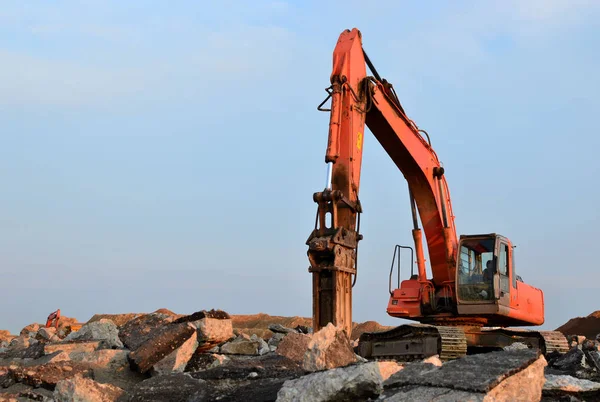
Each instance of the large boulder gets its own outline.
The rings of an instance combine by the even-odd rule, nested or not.
[[[362,400],[375,400],[383,391],[383,381],[402,367],[394,362],[370,362],[363,364],[355,365],[312,373],[299,378],[286,381],[277,394],[277,402],[324,402]]]
[[[544,370],[547,364],[545,359],[536,348],[523,350],[502,351],[473,355],[444,363],[441,367],[428,363],[418,363],[408,364],[384,382],[385,391],[382,399],[388,401],[415,401],[451,400],[478,401],[540,401],[542,394],[542,388],[545,381]]]
[[[331,322],[312,336],[303,359],[303,368],[308,371],[316,371],[330,369],[349,365],[358,361],[357,357],[351,344],[349,338],[343,328],[334,326]]]
[[[176,372],[183,372],[191,358],[194,354],[198,345],[197,332],[193,332],[189,338],[182,344],[165,357],[156,363],[152,368],[152,375],[166,374]]]
[[[85,324],[78,331],[72,332],[63,340],[68,341],[102,341],[103,346],[107,348],[123,348],[124,346],[122,342],[119,338],[119,331],[115,323],[107,319],[101,319],[101,320]]]
[[[149,339],[153,337],[155,331],[178,318],[180,317],[171,311],[166,309],[160,309],[150,313],[139,316],[129,321],[119,328],[119,337],[125,347],[130,350],[135,350],[141,345]]]
[[[129,360],[132,368],[142,373],[146,373],[156,364],[181,346],[193,336],[196,336],[196,328],[192,323],[185,322],[170,325],[166,325],[157,330],[153,331],[153,336],[148,339],[129,354]]]

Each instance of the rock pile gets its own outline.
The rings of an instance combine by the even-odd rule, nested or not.
[[[600,332],[600,311],[596,311],[585,317],[576,317],[571,319],[561,326],[556,329],[566,335],[578,335],[583,336],[589,339],[595,339]]]
[[[236,330],[232,316],[222,310],[202,310],[190,315],[179,315],[165,308],[151,313],[95,316],[78,329],[68,333],[34,325],[28,326],[17,336],[0,331],[0,400],[21,401],[238,401],[430,401],[437,400],[494,401],[527,401],[592,400],[600,396],[599,357],[596,343],[581,339],[568,354],[546,358],[538,351],[522,347],[469,356],[443,363],[435,355],[421,362],[367,361],[356,355],[353,346],[354,340],[341,329],[330,324],[316,333],[295,318],[288,321],[294,326],[285,326],[281,319],[255,326],[253,334],[240,329],[252,324],[248,319]],[[353,327],[357,330],[376,328],[379,324],[369,322]]]

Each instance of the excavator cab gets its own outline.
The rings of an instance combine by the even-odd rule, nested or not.
[[[520,276],[516,275],[514,260],[514,248],[508,238],[495,233],[478,235],[460,235],[456,274],[457,308],[459,315],[487,316],[489,320],[488,325],[501,325],[510,320],[510,325],[519,325],[519,319],[543,323],[543,296],[541,291],[523,282]]]

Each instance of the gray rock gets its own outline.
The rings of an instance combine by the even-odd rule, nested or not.
[[[526,349],[530,348],[525,344],[520,342],[515,342],[503,348],[505,350],[515,350]]]
[[[116,325],[111,321],[107,319],[101,319],[101,320],[85,324],[78,331],[72,332],[65,338],[65,341],[73,341],[77,340],[82,341],[102,341],[104,346],[108,348],[123,348],[124,346],[122,342],[119,338],[119,331]]]
[[[267,343],[261,338],[254,334],[250,337],[245,334],[241,334],[232,341],[224,344],[220,347],[221,353],[225,354],[244,355],[262,355],[267,353],[270,351]]]
[[[299,378],[286,381],[277,394],[277,402],[318,402],[352,400],[365,400],[369,398],[377,398],[383,390],[383,381],[377,361],[364,364],[332,369],[309,374]]]
[[[501,381],[527,367],[536,361],[540,355],[539,349],[523,349],[525,350],[501,351],[466,356],[460,359],[448,361],[443,366],[439,367],[426,363],[418,363],[410,364],[390,377],[383,385],[387,388],[392,388],[410,385],[441,387],[474,392],[487,392],[498,385]]]
[[[280,334],[295,333],[300,332],[295,329],[289,328],[284,326],[280,324],[269,324],[268,329],[276,334],[278,333]]]
[[[584,379],[580,379],[567,375],[558,375],[546,374],[546,380],[543,387],[543,395],[547,397],[564,397],[575,396],[581,398],[585,398],[585,400],[600,399],[600,383],[590,381]]]
[[[286,334],[282,333],[276,333],[269,339],[268,343],[269,347],[273,347],[274,346],[276,348],[284,337],[285,337]]]

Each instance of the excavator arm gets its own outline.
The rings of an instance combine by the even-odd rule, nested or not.
[[[369,128],[407,180],[413,214],[413,233],[417,254],[418,277],[422,304],[426,310],[435,296],[436,289],[443,288],[447,297],[452,297],[456,263],[457,239],[449,194],[443,169],[429,141],[422,136],[416,124],[407,117],[391,85],[380,77],[363,49],[360,32],[356,29],[343,31],[339,38],[333,56],[333,68],[330,78],[331,86],[325,90],[330,94],[319,106],[319,110],[330,112],[329,132],[325,162],[329,165],[325,190],[314,194],[314,200],[318,203],[317,220],[314,230],[308,240],[310,269],[313,275],[313,319],[316,330],[329,322],[345,327],[349,335],[351,331],[351,294],[357,271],[356,267],[358,243],[362,238],[358,231],[362,211],[359,199],[360,178],[365,125]],[[427,240],[433,279],[427,279],[420,229],[418,225],[417,209]],[[331,109],[321,107],[331,98]],[[367,64],[375,76],[367,76]]]

